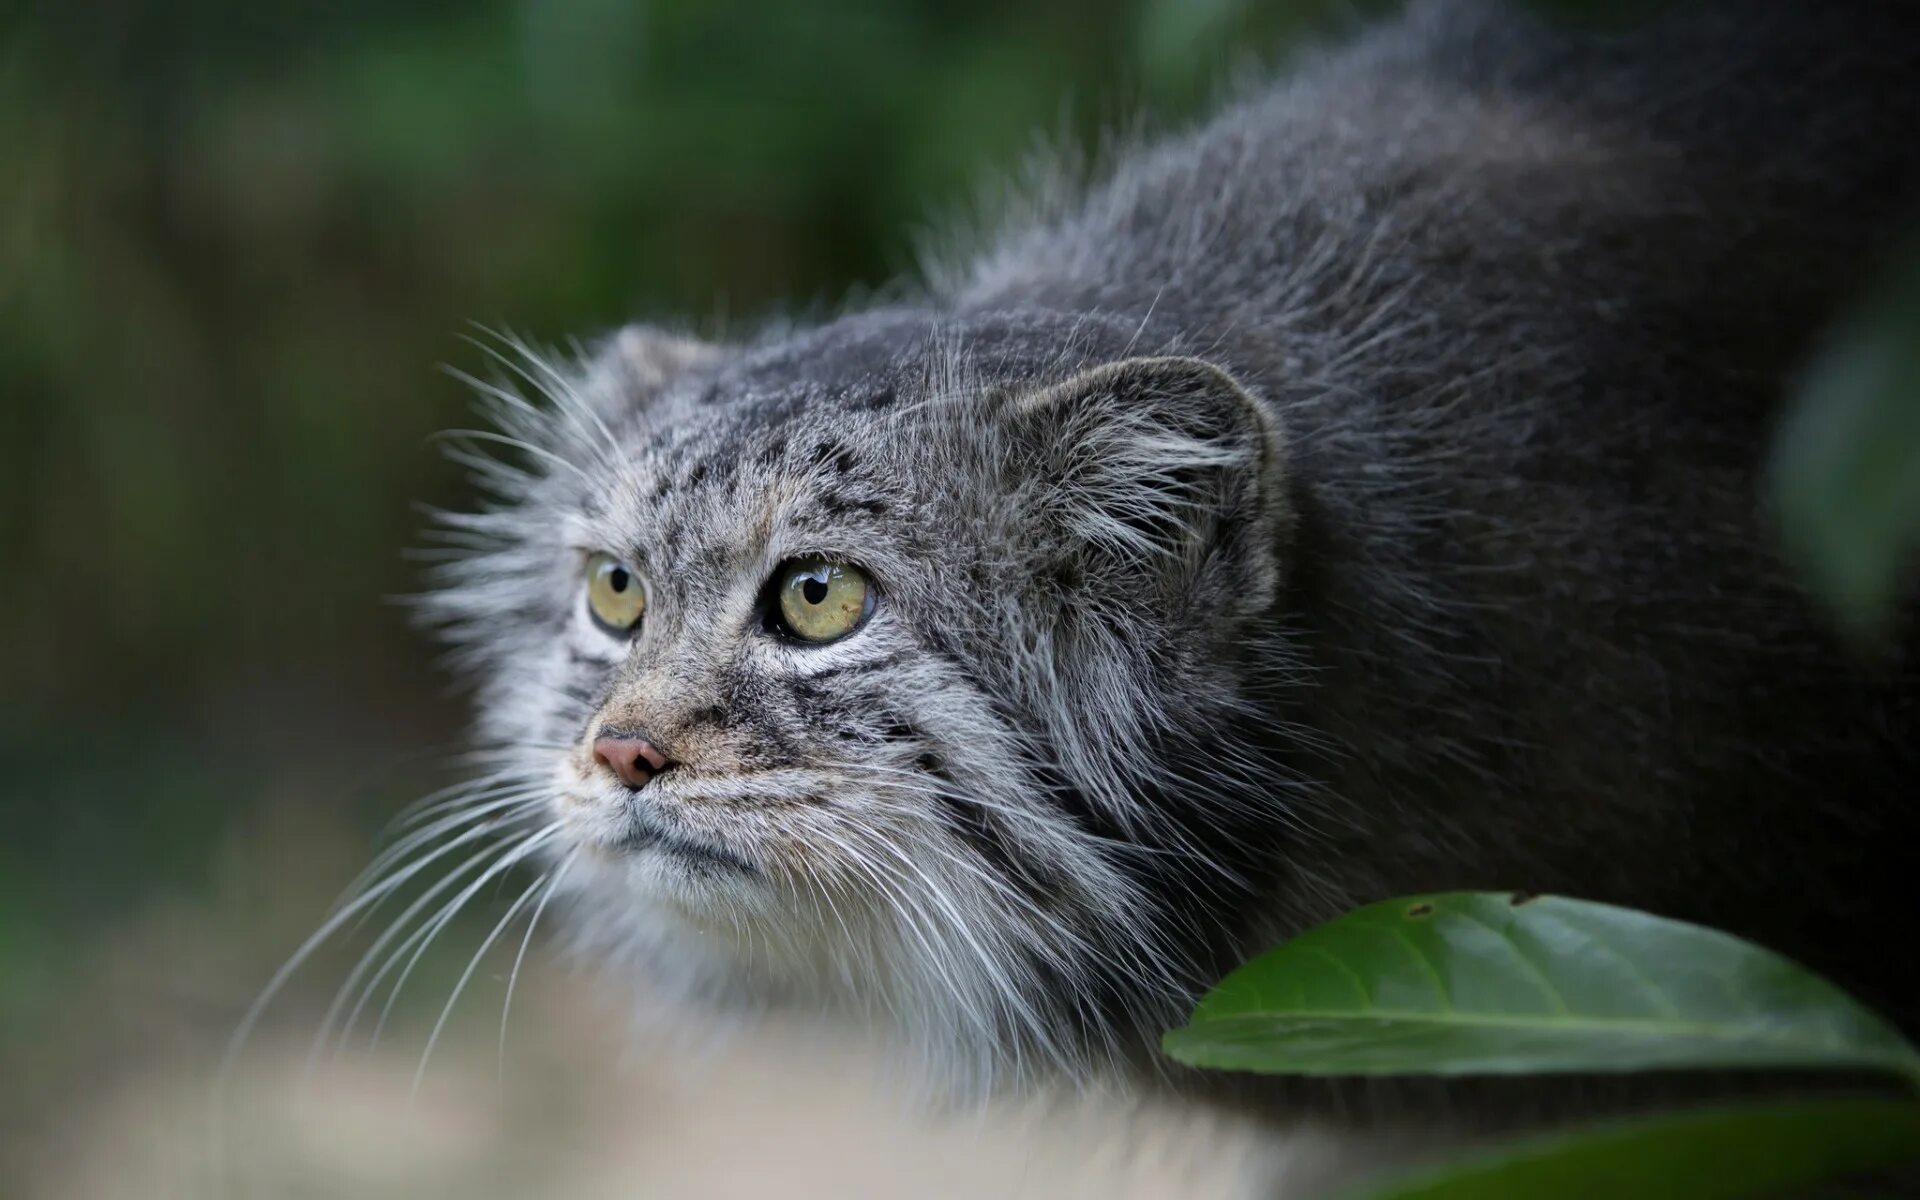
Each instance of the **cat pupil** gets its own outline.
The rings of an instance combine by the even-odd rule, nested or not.
[[[802,585],[802,594],[807,603],[811,605],[818,605],[824,602],[828,593],[828,586],[826,582],[816,577],[806,579]]]
[[[613,591],[617,593],[624,592],[627,588],[629,581],[629,573],[623,569],[617,568],[608,575],[609,584]]]

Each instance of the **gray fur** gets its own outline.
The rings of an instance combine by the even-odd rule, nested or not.
[[[1440,2],[1308,63],[1189,134],[1131,151],[1084,194],[1057,184],[974,257],[936,266],[916,299],[728,348],[634,327],[574,364],[530,353],[517,363],[545,404],[489,389],[525,467],[480,464],[498,507],[448,519],[459,550],[428,605],[479,682],[482,740],[500,750],[509,813],[543,832],[587,950],[698,1009],[791,1004],[886,1028],[967,1081],[1150,1067],[1155,1039],[1223,969],[1290,932],[1372,898],[1451,886],[1551,889],[1724,924],[1810,958],[1886,1001],[1912,1001],[1910,967],[1869,954],[1872,915],[1902,883],[1915,819],[1898,797],[1920,747],[1910,660],[1869,670],[1841,655],[1779,563],[1758,501],[1765,437],[1792,366],[1920,197],[1920,46],[1900,5],[1731,4],[1618,39],[1550,31],[1493,7]],[[760,605],[775,566],[806,554],[858,563],[880,590],[870,623],[827,647],[787,645],[765,630]],[[625,556],[647,582],[649,609],[629,642],[586,619],[580,566],[593,550]],[[591,760],[594,733],[641,729],[682,764],[629,794]],[[608,849],[644,825],[644,849]]]

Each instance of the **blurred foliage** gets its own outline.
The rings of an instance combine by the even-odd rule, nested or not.
[[[1730,1200],[1752,1197],[1886,1195],[1872,1173],[1912,1162],[1920,1136],[1920,1105],[1909,1101],[1862,1099],[1800,1099],[1737,1103],[1603,1122],[1519,1139],[1352,1196],[1346,1200],[1606,1200]]]
[[[1785,547],[1849,633],[1870,648],[1903,636],[1899,619],[1920,562],[1920,239],[1895,258],[1886,275],[1851,318],[1843,322],[1815,363],[1779,434],[1773,472],[1774,495]]]
[[[458,503],[462,484],[426,439],[466,420],[467,398],[434,365],[474,363],[468,320],[560,341],[638,316],[690,321],[719,336],[782,306],[831,303],[909,268],[916,231],[952,212],[1045,136],[1083,140],[1141,108],[1177,121],[1240,63],[1276,58],[1300,34],[1340,31],[1384,4],[1059,0],[1049,3],[864,0],[494,0],[462,5],[413,0],[247,5],[228,0],[46,2],[0,9],[0,479],[0,664],[0,1032],[25,1032],[58,1001],[74,937],[169,891],[205,893],[274,803],[316,806],[362,838],[424,782],[425,765],[458,743],[459,712],[392,597],[414,588],[415,503]]]

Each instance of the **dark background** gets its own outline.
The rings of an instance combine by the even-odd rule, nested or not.
[[[416,504],[460,504],[464,486],[429,437],[469,421],[467,395],[436,366],[482,367],[468,321],[557,342],[641,316],[688,322],[717,337],[773,313],[827,308],[912,267],[914,243],[1047,135],[1082,140],[1141,111],[1167,126],[1195,112],[1232,67],[1279,61],[1299,37],[1343,30],[1389,4],[1172,0],[943,3],[932,0],[497,0],[461,5],[403,0],[119,2],[0,7],[0,1081],[0,1155],[18,1152],[144,1056],[203,1053],[343,883],[393,812],[440,779],[463,712],[394,598],[416,586]],[[1578,17],[1620,10],[1597,2],[1550,6]]]

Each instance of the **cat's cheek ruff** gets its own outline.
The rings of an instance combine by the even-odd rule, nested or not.
[[[1081,1042],[1057,1036],[1064,1023],[1059,1006],[1083,1004],[1104,959],[1147,981],[1167,969],[1167,958],[1144,931],[1156,925],[1146,898],[1065,833],[1023,843],[1017,853],[1063,879],[1063,893],[1049,904],[1027,897],[931,813],[910,809],[911,794],[843,806],[856,818],[835,829],[818,809],[798,810],[787,830],[792,846],[832,849],[757,886],[653,853],[597,856],[582,901],[594,909],[601,937],[631,940],[619,955],[631,962],[661,944],[663,923],[687,930],[727,953],[709,958],[697,981],[661,964],[652,971],[657,986],[675,980],[690,989],[683,999],[698,1003],[723,979],[750,995],[805,996],[814,1007],[847,1014],[862,1028],[895,1027],[922,1066],[964,1092],[1058,1072],[1080,1077],[1114,1055],[1114,1046],[1097,1035]]]

